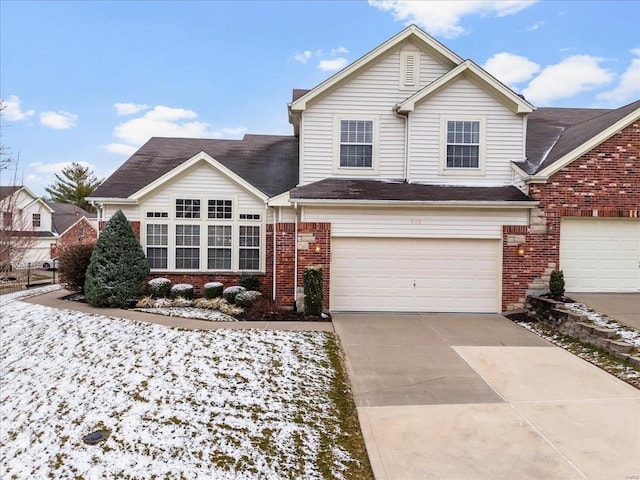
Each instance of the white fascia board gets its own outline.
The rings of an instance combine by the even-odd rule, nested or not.
[[[525,100],[520,97],[507,87],[498,81],[470,60],[465,61],[394,107],[394,111],[398,113],[406,114],[414,110],[417,104],[425,100],[433,94],[450,83],[454,81],[464,74],[470,75],[470,80],[481,84],[485,91],[502,103],[513,112],[517,114],[530,113],[536,108]]]
[[[86,199],[92,203],[110,204],[133,205],[137,205],[139,200],[130,198],[108,197],[86,197]]]
[[[468,201],[407,201],[385,200],[344,200],[344,201],[329,199],[311,199],[297,198],[290,201],[301,206],[311,206],[315,205],[349,207],[349,206],[360,207],[364,206],[379,207],[411,207],[422,206],[452,208],[481,208],[512,209],[533,208],[539,205],[539,201]]]
[[[415,25],[411,25],[396,35],[335,74],[307,93],[289,104],[289,108],[290,112],[303,112],[307,107],[309,102],[315,99],[328,91],[343,81],[369,65],[409,38],[416,40],[418,44],[436,54],[436,56],[453,66],[462,63],[463,59],[426,33]]]
[[[513,162],[511,162],[511,167],[521,178],[525,179],[529,177],[530,175],[517,165]]]
[[[283,193],[269,199],[268,204],[269,207],[287,207],[291,206],[290,197],[290,193],[291,192],[287,191]]]
[[[85,216],[82,216],[75,222],[63,232],[59,234],[59,237],[61,237],[79,223],[83,221],[84,219],[89,224],[91,228],[98,232],[98,227]]]
[[[49,211],[49,213],[53,213],[54,209],[47,205],[45,201],[40,198],[36,197],[36,198],[27,204],[25,208],[28,208],[37,203],[39,203],[43,206],[45,210]]]
[[[640,119],[640,107],[589,140],[565,155],[531,177],[533,178],[542,178],[547,179],[576,159],[585,154],[620,131],[625,128],[633,122]]]
[[[221,174],[247,191],[264,202],[268,202],[268,196],[256,188],[241,177],[230,170],[205,152],[202,151],[180,165],[131,195],[129,198],[138,200],[154,191],[197,164],[203,162],[209,165]]]

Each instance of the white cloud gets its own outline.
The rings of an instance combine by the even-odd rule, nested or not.
[[[60,173],[64,168],[70,166],[73,162],[69,161],[67,162],[48,163],[38,162],[30,163],[29,166],[31,170],[37,173]],[[84,167],[89,167],[92,171],[96,166],[84,161],[80,161],[78,162],[74,162],[79,164]]]
[[[441,35],[447,38],[454,38],[463,34],[466,30],[459,24],[462,18],[470,15],[493,16],[500,17],[514,14],[534,4],[536,0],[494,0],[490,1],[480,0],[455,1],[443,0],[419,1],[403,0],[369,0],[368,4],[381,10],[391,12],[396,21],[403,21],[407,24],[415,23],[425,28],[427,32],[433,35]]]
[[[197,120],[197,113],[191,110],[179,108],[173,108],[159,105],[150,110],[140,117],[130,119],[115,126],[113,134],[119,141],[107,145],[102,147],[110,152],[130,156],[144,143],[154,136],[163,137],[209,138],[238,138],[246,132],[246,127],[229,127],[214,129],[209,123]]]
[[[338,58],[327,60],[321,60],[318,65],[318,69],[325,71],[335,71],[339,70],[343,68],[347,65],[348,61],[346,58],[338,57]]]
[[[527,27],[527,31],[535,31],[542,27],[546,23],[543,21],[538,21],[531,25],[532,26]]]
[[[348,49],[342,46],[339,47],[331,50],[330,53],[331,56],[335,56],[349,53]]]
[[[26,119],[34,115],[35,111],[33,110],[23,111],[21,107],[21,101],[18,96],[10,95],[7,99],[2,101],[4,108],[2,111],[2,116],[8,121],[17,121]]]
[[[115,109],[118,116],[131,115],[139,112],[148,108],[148,106],[143,104],[125,103],[117,103],[113,105]]]
[[[640,48],[631,49],[631,53],[637,57],[632,59],[631,63],[625,71],[620,77],[617,86],[612,90],[608,92],[604,92],[598,95],[598,99],[608,101],[618,105],[622,104],[629,101],[636,100],[640,97]]]
[[[309,50],[305,50],[304,52],[300,53],[296,53],[294,56],[294,60],[295,60],[301,63],[305,63],[312,57],[313,53]]]
[[[40,113],[40,121],[42,125],[54,129],[61,130],[75,127],[78,117],[77,115],[63,111],[54,112],[50,111]]]
[[[525,57],[512,54],[505,52],[495,54],[487,60],[487,62],[482,67],[503,83],[511,86],[531,79],[534,74],[540,71],[540,66]]]
[[[133,155],[137,151],[138,147],[121,143],[110,143],[110,144],[103,147],[103,148],[112,153],[129,156]]]
[[[523,91],[528,100],[538,104],[546,104],[558,99],[571,97],[578,94],[610,83],[613,79],[613,74],[598,64],[604,59],[587,55],[576,55],[565,59],[557,64],[546,67],[537,77],[533,79]]]

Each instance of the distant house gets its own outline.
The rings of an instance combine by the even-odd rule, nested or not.
[[[300,299],[304,267],[319,264],[324,269],[325,306],[335,311],[501,312],[521,307],[527,293],[545,290],[552,270],[564,269],[568,291],[636,292],[640,290],[640,101],[615,110],[536,108],[470,60],[465,60],[415,26],[410,26],[311,90],[294,90],[288,107],[292,136],[247,135],[241,140],[151,138],[90,196],[103,222],[121,209],[139,233],[153,274],[201,285],[211,279],[233,284],[243,272],[260,276],[263,292],[286,306]]]
[[[95,241],[97,234],[97,226],[92,214],[74,205],[44,201],[25,186],[1,186],[0,191],[0,256],[3,263],[20,264],[38,264],[49,257],[58,255],[60,246],[70,243]]]

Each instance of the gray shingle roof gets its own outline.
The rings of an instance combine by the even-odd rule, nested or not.
[[[61,234],[64,232],[81,218],[83,217],[92,218],[96,216],[73,204],[53,202],[46,202],[48,206],[54,210],[52,217],[53,229],[57,234]]]
[[[534,201],[517,188],[513,186],[485,187],[433,185],[398,182],[387,182],[371,180],[341,179],[326,179],[314,183],[293,189],[290,194],[291,199],[317,199],[340,200],[415,201],[490,201],[503,202],[507,201],[528,202]]]
[[[21,186],[0,186],[0,200],[1,200],[19,190],[23,187]]]
[[[273,196],[289,190],[298,183],[298,140],[295,136],[253,135],[246,134],[242,140],[167,138],[153,137],[145,144],[93,192],[92,197],[126,198],[173,169],[195,155],[203,151],[261,191],[269,196]]]
[[[540,108],[528,115],[527,128],[526,161],[518,164],[524,171],[530,174],[536,173],[550,165],[640,107],[640,100],[614,110],[600,109],[559,108]]]

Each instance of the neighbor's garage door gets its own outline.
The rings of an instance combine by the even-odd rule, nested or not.
[[[560,256],[560,267],[563,271],[566,285],[566,292],[640,292],[640,220],[632,219],[562,218],[561,227]]]
[[[500,312],[499,291],[501,264],[501,242],[493,240],[355,238],[332,238],[331,290],[331,309],[335,311],[412,311],[435,312]]]

